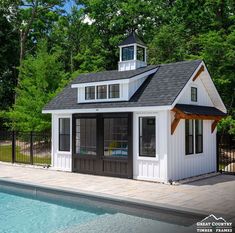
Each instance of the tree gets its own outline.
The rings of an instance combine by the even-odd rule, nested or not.
[[[16,69],[18,65],[19,44],[17,30],[15,30],[11,23],[7,19],[6,15],[8,12],[6,7],[0,7],[0,64],[0,111],[7,108],[13,104],[14,100],[14,90],[17,78],[18,73]]]
[[[149,45],[149,62],[152,64],[156,64],[174,62],[184,60],[187,54],[186,38],[187,36],[184,29],[183,25],[175,25],[174,27],[170,25],[166,25],[161,27],[159,31],[157,32],[152,41]]]
[[[21,81],[19,86],[16,88],[17,96],[16,101],[13,107],[7,115],[11,121],[10,125],[12,129],[16,130],[27,131],[39,131],[46,130],[50,128],[50,117],[47,115],[41,113],[42,109],[61,88],[67,81],[67,76],[63,70],[63,66],[59,60],[60,58],[60,50],[55,51],[47,52],[47,45],[45,41],[42,41],[39,45],[35,56],[29,55],[23,61],[21,66],[19,76]]]

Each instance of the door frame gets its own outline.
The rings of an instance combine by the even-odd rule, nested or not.
[[[132,111],[127,113],[97,113],[73,114],[72,117],[72,171],[75,172],[92,174],[109,176],[129,178],[133,178],[133,115]],[[125,116],[128,120],[128,158],[114,157],[104,157],[104,118],[120,118]],[[96,143],[97,147],[96,150],[97,154],[96,156],[88,155],[82,155],[80,158],[76,151],[76,118],[96,118]],[[92,163],[93,170],[78,170],[77,165],[79,161],[85,163]],[[126,167],[127,173],[117,172],[117,170],[121,170],[121,166]],[[112,171],[105,171],[105,166],[109,165]]]

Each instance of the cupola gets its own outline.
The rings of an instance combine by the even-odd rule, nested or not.
[[[120,53],[120,57],[118,66],[118,70],[121,71],[133,70],[138,69],[138,68],[147,66],[147,62],[146,49],[147,49],[146,45],[138,36],[135,32],[132,32],[124,41],[119,44]]]

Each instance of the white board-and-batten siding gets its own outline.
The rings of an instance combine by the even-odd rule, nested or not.
[[[168,134],[167,130],[169,127],[168,122],[168,111],[160,111],[156,112],[134,112],[133,117],[133,178],[135,179],[164,182],[167,181],[167,161],[168,145],[167,147],[168,139]],[[155,117],[156,127],[156,153],[155,157],[141,157],[139,154],[139,117]]]
[[[181,119],[173,135],[169,134],[169,141],[168,146],[169,150],[168,157],[168,180],[177,180],[195,176],[216,171],[216,128],[212,134],[211,132],[211,126],[213,122],[212,120],[203,120],[203,153],[196,154],[186,155],[185,150],[185,120]],[[200,75],[195,81],[191,81],[186,89],[182,94],[178,102],[180,104],[186,104],[206,106],[214,106],[208,93],[202,81],[203,75]],[[197,102],[191,102],[191,87],[197,87]],[[174,113],[170,111],[170,122],[174,121]]]
[[[185,150],[185,120],[181,120],[177,127],[173,135],[171,135],[169,140],[168,173],[168,180],[177,180],[212,172],[216,171],[216,130],[211,134],[211,128],[212,120],[203,120],[203,153],[186,155]]]
[[[52,114],[52,165],[53,169],[57,170],[66,171],[72,171],[72,115],[70,114],[59,114],[61,115]],[[59,118],[70,118],[70,151],[68,152],[63,151],[59,151]]]

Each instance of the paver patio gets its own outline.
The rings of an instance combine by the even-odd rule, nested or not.
[[[66,189],[71,189],[86,192],[90,192],[115,196],[125,198],[130,198],[134,200],[141,200],[151,202],[157,205],[166,205],[178,208],[189,209],[208,214],[229,215],[235,220],[235,176],[229,175],[220,175],[192,182],[187,184],[171,185],[142,181],[109,177],[98,176],[64,172],[20,166],[2,163],[0,163],[0,177],[5,179],[31,183]]]

